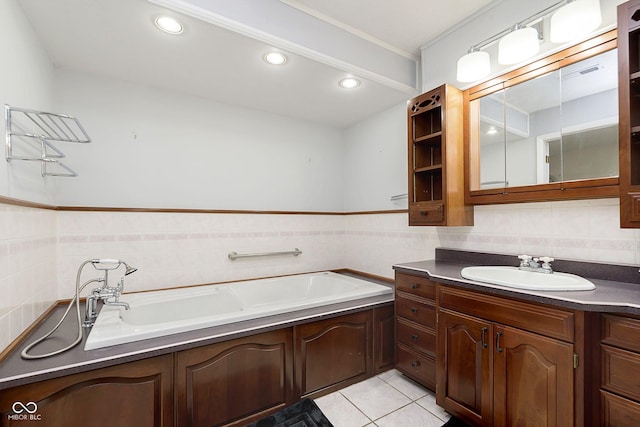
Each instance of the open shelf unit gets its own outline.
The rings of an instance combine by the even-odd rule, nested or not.
[[[463,195],[464,189],[462,138],[462,93],[454,87],[444,85],[410,100],[408,107],[409,199],[409,225],[473,225],[472,207],[464,205]]]

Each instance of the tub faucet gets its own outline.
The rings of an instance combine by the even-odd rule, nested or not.
[[[92,327],[97,317],[97,304],[100,299],[104,305],[117,306],[121,306],[128,310],[130,309],[129,304],[125,302],[118,301],[124,289],[124,277],[138,270],[134,268],[123,261],[108,259],[91,260],[95,269],[104,271],[104,277],[96,280],[103,283],[101,287],[94,288],[86,300],[85,317],[83,324],[84,327]],[[108,285],[108,272],[119,267],[120,265],[124,265],[126,269],[123,277],[118,281],[117,285],[113,287]]]
[[[520,264],[518,268],[521,270],[537,272],[545,273],[549,274],[553,272],[550,262],[554,261],[554,258],[544,256],[542,257],[532,257],[528,255],[517,255],[520,260]]]

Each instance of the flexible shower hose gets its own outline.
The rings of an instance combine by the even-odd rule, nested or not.
[[[40,338],[36,340],[23,349],[21,353],[21,358],[29,360],[47,358],[64,352],[74,347],[82,341],[83,335],[79,301],[79,294],[87,285],[93,282],[100,282],[104,280],[103,278],[89,280],[82,285],[79,285],[81,273],[84,266],[93,260],[87,260],[81,264],[78,270],[76,278],[76,289],[75,294],[62,317],[55,327],[49,332]],[[75,302],[78,327],[78,334],[74,342],[68,346],[58,350],[40,355],[31,355],[27,353],[34,347],[47,339],[59,328],[66,318]]]

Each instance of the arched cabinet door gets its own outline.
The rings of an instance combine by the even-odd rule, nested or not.
[[[88,425],[109,427],[115,425],[127,427],[169,427],[173,425],[173,355],[167,355],[86,372],[17,387],[0,392],[0,426],[37,426],[60,427]]]
[[[199,426],[236,425],[243,426],[252,421],[294,403],[292,379],[293,365],[293,353],[291,347],[291,329],[289,328],[178,352],[176,362],[176,380],[177,426]]]
[[[297,326],[294,329],[294,338],[296,357],[296,389],[301,397],[309,396],[316,391],[324,393],[335,390],[370,377],[373,373],[372,352],[373,348],[372,339],[372,311],[367,311]]]
[[[460,313],[443,309],[439,313],[438,329],[437,382],[437,404],[479,426],[492,426],[492,390],[493,380],[492,376],[493,350],[492,346],[493,326],[490,322]]]

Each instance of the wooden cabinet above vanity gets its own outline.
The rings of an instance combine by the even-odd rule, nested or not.
[[[622,228],[640,228],[640,62],[640,1],[631,1],[618,6],[618,31],[619,93],[619,106],[620,128],[619,140],[620,160],[620,223]]]
[[[464,225],[473,225],[473,207],[464,205],[464,165],[462,129],[463,117],[462,95],[461,91],[452,86],[444,85],[418,96],[408,102],[408,171],[409,225],[459,226]]]

